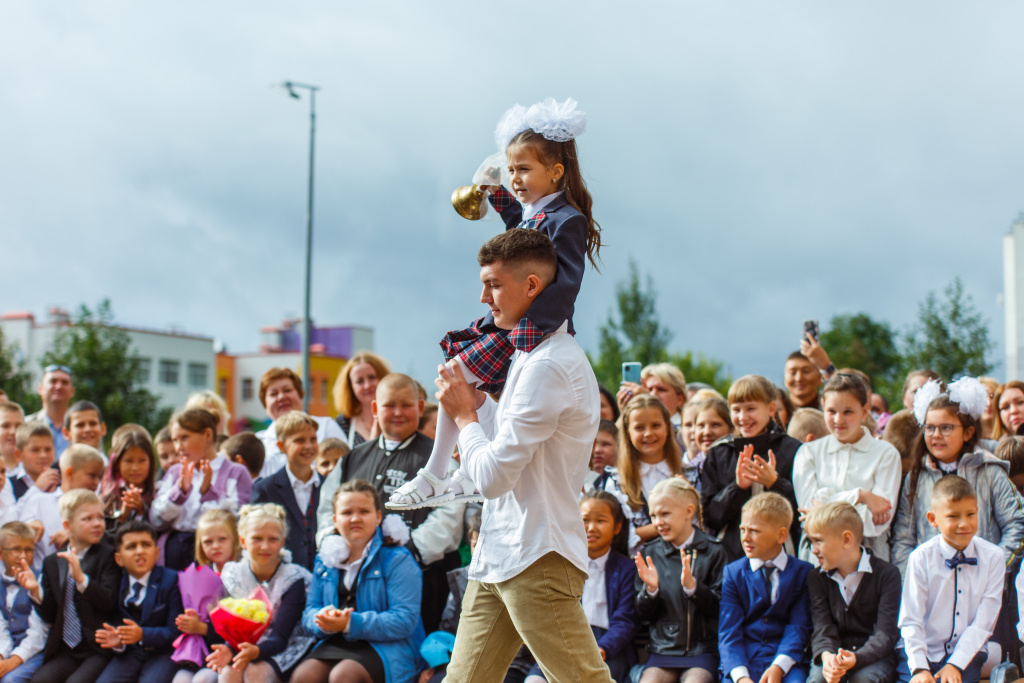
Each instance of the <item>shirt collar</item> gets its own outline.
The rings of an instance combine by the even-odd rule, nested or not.
[[[948,542],[945,538],[940,535],[938,546],[940,553],[944,559],[952,559],[959,551],[951,545]],[[972,556],[971,554],[974,548],[974,538],[972,537],[971,541],[963,551],[966,556]]]
[[[389,453],[407,448],[411,442],[415,437],[417,432],[413,432],[413,434],[408,437],[403,441],[394,449],[388,449],[386,443],[393,440],[386,439],[382,433],[380,436],[378,442],[379,448]]]
[[[605,554],[597,558],[589,559],[589,567],[603,573],[604,571],[610,556],[610,548]]]
[[[532,204],[527,204],[523,206],[523,211],[522,216],[526,219],[530,219],[540,212],[557,197],[563,193],[559,191],[542,197]]]
[[[646,476],[653,471],[661,473],[670,478],[673,474],[667,462],[664,459],[656,463],[650,463],[640,462],[640,473],[641,477]]]
[[[695,539],[696,535],[696,530],[693,530],[687,539],[683,543],[679,545],[671,544],[677,551],[689,548],[693,543]]]
[[[779,572],[783,572],[788,564],[788,557],[783,547],[775,558],[768,560]],[[750,558],[749,560],[750,566],[752,571],[758,571],[767,562],[757,558]]]
[[[312,475],[308,481],[303,482],[296,477],[287,465],[284,469],[293,488],[298,487],[316,487],[320,485],[320,478],[315,469],[312,471]]]
[[[865,452],[869,450],[872,444],[875,439],[867,428],[862,426],[862,437],[853,443],[843,443],[834,437],[829,438],[827,444],[827,453],[835,453],[845,448],[849,448],[856,451]]]
[[[127,577],[129,581],[129,589],[137,582],[142,584],[142,590],[145,590],[148,586],[149,581],[151,577],[152,569],[142,577],[138,578],[131,577],[130,573]]]

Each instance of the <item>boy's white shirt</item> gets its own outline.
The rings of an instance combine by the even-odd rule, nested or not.
[[[27,524],[34,521],[41,521],[44,527],[44,533],[42,539],[36,543],[33,566],[33,570],[37,573],[41,571],[43,559],[58,550],[50,541],[51,536],[63,529],[63,521],[60,514],[59,505],[59,499],[62,494],[62,490],[59,486],[52,492],[45,492],[32,486],[18,502],[18,520]]]
[[[911,671],[929,668],[929,662],[939,662],[948,654],[948,662],[963,670],[983,647],[991,636],[1001,607],[1005,568],[1003,549],[975,535],[964,551],[966,558],[977,558],[977,565],[961,565],[954,570],[944,563],[956,555],[956,550],[940,535],[930,539],[913,551],[909,557],[905,575],[898,623]]]
[[[3,488],[0,491],[0,526],[13,521],[18,521],[17,501],[15,499],[13,491],[13,486],[10,479],[5,477]]]
[[[586,574],[589,562],[584,529],[577,498],[582,487],[598,425],[600,404],[597,382],[585,354],[563,324],[558,331],[544,338],[532,352],[515,351],[505,387],[497,404],[487,399],[477,413],[479,422],[467,425],[460,433],[458,442],[463,468],[485,498],[478,544],[470,565],[469,578],[483,583],[496,583],[513,578],[552,550]]]
[[[812,499],[822,503],[846,502],[854,506],[864,522],[863,536],[872,538],[882,535],[889,529],[896,511],[902,474],[899,452],[888,442],[874,438],[866,428],[862,427],[862,437],[853,444],[840,443],[833,435],[801,445],[796,454],[793,469],[793,481],[795,496],[800,507],[809,507]],[[861,488],[888,500],[893,505],[888,521],[876,525],[866,504],[858,503]]]
[[[0,618],[0,655],[7,659],[17,654],[24,662],[43,650],[50,626],[42,620],[34,608],[32,608],[29,615],[29,624],[24,638],[19,645],[15,648],[6,620]],[[17,584],[13,584],[14,588],[9,588],[7,582],[6,566],[0,560],[0,570],[4,578],[4,591],[0,597],[5,600],[5,606],[10,609],[20,588]]]

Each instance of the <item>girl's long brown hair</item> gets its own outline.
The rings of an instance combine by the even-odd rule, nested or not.
[[[139,426],[135,428],[119,428],[114,437],[109,465],[103,477],[100,496],[105,505],[105,514],[110,517],[120,509],[123,481],[120,476],[119,467],[121,458],[132,448],[140,448],[149,458],[149,471],[143,487],[142,498],[147,511],[153,500],[155,492],[155,478],[156,460],[151,440],[143,427]]]
[[[622,416],[622,428],[619,435],[619,444],[617,466],[622,491],[628,496],[630,507],[635,511],[643,507],[644,502],[640,472],[640,454],[631,441],[629,431],[630,420],[634,412],[642,409],[651,408],[659,410],[666,426],[667,435],[663,453],[665,461],[674,475],[682,473],[680,448],[673,434],[673,428],[668,411],[659,398],[649,394],[640,394],[631,399],[624,408]]]
[[[564,167],[564,172],[558,183],[558,189],[562,191],[567,202],[584,216],[588,223],[587,254],[589,260],[595,269],[599,270],[597,262],[602,244],[600,225],[593,219],[592,212],[593,201],[581,173],[575,141],[571,140],[563,142],[548,140],[530,128],[514,136],[508,146],[519,145],[531,145],[536,152],[538,159],[549,168],[559,163]]]
[[[1017,380],[1011,380],[998,387],[993,396],[995,414],[994,417],[992,438],[998,441],[1004,436],[1013,433],[1002,423],[1001,412],[999,408],[999,403],[1004,392],[1009,389],[1017,389],[1024,392],[1024,382]]]
[[[950,400],[948,394],[941,394],[929,403],[926,414],[934,410],[945,410],[957,416],[963,429],[973,428],[973,433],[970,439],[965,439],[964,445],[960,455],[973,452],[980,436],[980,426],[979,421],[959,411],[959,404]],[[921,471],[925,468],[926,459],[930,454],[927,448],[924,426],[923,425],[914,441],[912,452],[912,461],[909,484],[908,499],[913,514],[913,506],[917,491],[917,485]]]

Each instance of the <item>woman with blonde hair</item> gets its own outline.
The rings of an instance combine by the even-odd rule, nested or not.
[[[372,353],[363,351],[350,358],[337,377],[332,390],[334,402],[339,411],[336,421],[344,434],[344,439],[352,449],[359,444],[379,436],[380,432],[371,410],[371,404],[374,399],[378,382],[391,371],[383,359]]]
[[[215,416],[218,420],[217,434],[230,435],[230,427],[231,415],[225,400],[211,389],[192,393],[187,400],[183,410],[198,408],[206,410]]]

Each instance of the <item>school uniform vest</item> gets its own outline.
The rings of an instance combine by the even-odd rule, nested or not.
[[[32,603],[26,590],[19,588],[12,608],[8,611],[6,596],[0,602],[0,612],[5,620],[15,647],[19,645],[26,635],[29,624],[29,617],[32,611]],[[4,588],[6,592],[6,582]]]

